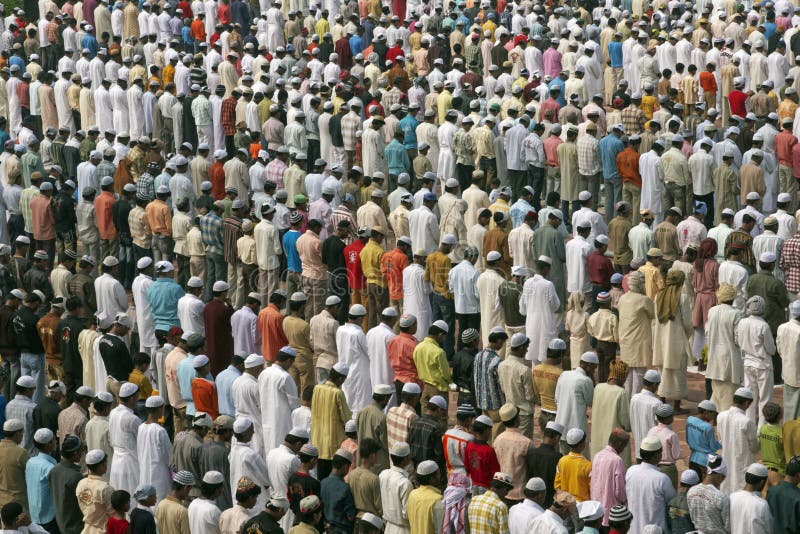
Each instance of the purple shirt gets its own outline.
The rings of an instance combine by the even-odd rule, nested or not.
[[[556,48],[550,47],[542,55],[544,75],[548,75],[555,79],[560,75],[562,68],[561,60],[562,56],[560,52]]]

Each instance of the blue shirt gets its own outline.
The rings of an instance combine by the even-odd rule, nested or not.
[[[0,427],[1,429],[5,421],[5,413],[6,409],[7,401],[4,395],[0,393]]]
[[[556,86],[560,88],[559,96],[555,99],[562,107],[566,105],[566,101],[564,96],[565,88],[565,81],[560,78],[561,77],[557,77],[548,84],[548,94],[551,89]]]
[[[242,373],[232,365],[230,365],[218,374],[215,380],[217,392],[219,413],[222,415],[228,415],[235,418],[235,410],[232,398],[232,384]]]
[[[41,453],[30,458],[26,464],[25,471],[29,511],[32,522],[42,525],[49,523],[55,519],[55,508],[48,478],[49,473],[57,463],[49,454]]]
[[[707,466],[707,455],[715,453],[722,448],[721,443],[716,440],[714,427],[709,423],[695,416],[689,416],[686,422],[686,440],[691,452],[690,457],[690,461],[702,466]]]
[[[389,174],[397,176],[401,173],[406,172],[410,169],[411,163],[406,149],[404,145],[400,143],[397,139],[393,139],[385,148],[385,158],[386,156]]]
[[[417,144],[416,129],[420,122],[410,113],[398,122],[398,128],[404,132],[404,138],[403,142],[406,149],[417,149]]]
[[[625,148],[622,142],[615,134],[609,134],[598,142],[598,148],[601,159],[603,176],[605,180],[620,179],[615,157]]]
[[[509,214],[512,221],[512,228],[516,228],[523,224],[527,213],[531,211],[536,212],[536,210],[524,199],[521,198],[511,206]]]
[[[349,39],[349,43],[352,55],[354,56],[364,51],[364,46],[363,41],[361,37],[357,35],[354,35]]]
[[[296,243],[301,234],[296,230],[291,229],[287,231],[282,240],[287,262],[287,269],[292,272],[297,273],[302,272],[301,262],[299,256],[296,246]]]
[[[81,48],[89,49],[90,57],[93,58],[95,57],[99,48],[98,41],[94,36],[90,34],[86,34],[81,41]]]
[[[193,365],[194,354],[189,353],[185,359],[179,362],[176,372],[182,398],[186,403],[186,416],[194,415],[196,412],[193,400],[191,384],[196,375]]]
[[[608,50],[609,56],[611,63],[611,67],[616,68],[623,68],[622,42],[613,41],[608,44]]]
[[[150,303],[154,320],[156,330],[169,331],[172,326],[180,326],[180,322],[177,314],[177,304],[179,299],[185,295],[185,291],[180,286],[174,279],[161,277],[156,279],[148,288],[147,297]]]
[[[331,474],[321,481],[320,497],[324,505],[324,515],[326,520],[334,527],[334,531],[343,530],[346,532],[352,532],[354,527],[354,519],[356,515],[356,509],[352,493],[347,483],[338,475]]]
[[[190,45],[194,43],[194,39],[191,34],[191,30],[190,26],[183,26],[181,31],[182,37],[183,42]]]
[[[12,55],[8,61],[8,66],[9,68],[14,65],[18,65],[20,68],[20,73],[24,73],[25,71],[25,63],[24,59],[17,55]],[[20,75],[21,80],[21,74]]]

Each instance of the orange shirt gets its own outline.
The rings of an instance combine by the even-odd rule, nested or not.
[[[102,191],[99,196],[95,199],[94,204],[97,224],[99,232],[100,238],[104,240],[114,239],[117,234],[117,230],[113,223],[112,206],[115,201],[114,195],[108,191]]]
[[[631,183],[640,189],[642,186],[642,181],[639,169],[639,152],[632,147],[628,147],[616,155],[616,161],[619,173],[623,182]]]
[[[716,78],[712,72],[704,71],[699,74],[699,83],[702,88],[705,92],[713,93],[717,93],[717,85]]]
[[[192,381],[192,395],[195,406],[197,412],[204,412],[208,414],[212,420],[216,419],[219,415],[218,401],[216,389],[214,382],[208,379],[196,377]]]
[[[284,317],[275,304],[270,303],[267,307],[261,310],[257,318],[257,324],[262,340],[262,354],[265,360],[270,362],[274,362],[278,351],[284,346],[288,345],[288,340],[283,329],[283,323]]]
[[[212,195],[215,200],[223,200],[225,197],[225,177],[222,161],[215,161],[209,168],[209,180],[212,184]]]
[[[205,22],[199,19],[192,20],[190,27],[190,33],[194,39],[200,42],[206,42]]]
[[[153,234],[158,234],[164,236],[171,236],[172,228],[172,219],[170,210],[168,206],[163,200],[155,199],[146,206],[145,213],[147,222]]]
[[[382,274],[387,283],[389,290],[389,298],[392,300],[402,300],[403,296],[403,269],[409,265],[409,260],[405,253],[396,247],[392,250],[383,254],[381,261],[381,268]]]

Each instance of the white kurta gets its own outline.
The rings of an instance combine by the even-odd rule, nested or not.
[[[233,441],[228,458],[230,467],[230,486],[232,494],[231,498],[235,502],[238,483],[241,477],[247,477],[262,489],[253,509],[262,511],[270,495],[267,489],[270,485],[268,470],[263,454],[254,448],[255,442],[248,443]],[[254,424],[254,428],[259,425]]]
[[[177,308],[179,321],[182,329],[186,334],[197,333],[201,335],[205,335],[205,329],[203,312],[205,305],[201,299],[194,295],[188,293],[178,300]]]
[[[418,341],[422,341],[427,334],[432,320],[432,311],[429,297],[432,290],[430,283],[424,281],[424,267],[413,262],[403,270],[403,311],[407,314],[414,315],[417,320],[417,326],[415,337]]]
[[[648,209],[652,210],[656,216],[655,219],[656,223],[660,222],[664,211],[663,202],[663,197],[665,189],[664,182],[664,175],[659,156],[655,151],[651,150],[640,156],[639,167],[642,178],[642,185],[640,205],[641,210]]]
[[[141,346],[154,349],[159,347],[155,334],[154,318],[147,294],[149,287],[154,283],[150,276],[143,274],[139,274],[134,280],[132,284],[132,292],[136,314],[136,323],[139,334]]]
[[[113,128],[113,114],[109,91],[104,87],[100,87],[95,90],[94,97],[94,102],[98,128],[100,129],[101,135]]]
[[[214,501],[209,500],[202,498],[195,498],[188,507],[189,531],[193,533],[197,532],[201,532],[205,534],[220,534],[219,521],[221,512]]]
[[[633,515],[633,520],[631,524],[631,532],[643,532],[643,528],[647,525],[658,525],[664,532],[669,532],[667,524],[667,508],[669,501],[677,494],[668,476],[660,472],[656,466],[648,463],[643,463],[629,468],[626,474],[626,492],[628,500],[628,506]]]
[[[244,306],[232,314],[231,321],[232,332],[234,343],[234,354],[247,355],[257,353],[260,345],[258,338],[259,334],[257,326],[257,316],[249,306]],[[283,436],[279,437],[282,441]]]
[[[130,123],[129,120],[129,113],[127,96],[125,90],[121,88],[118,84],[113,84],[109,90],[110,101],[113,111],[113,123],[114,129],[118,132],[128,132]]]
[[[773,521],[771,512],[767,501],[762,498],[759,493],[742,490],[734,492],[730,496],[730,509],[731,515],[730,520],[731,534],[748,534],[758,532],[771,532],[773,528]]]
[[[113,319],[117,313],[123,312],[127,312],[128,306],[127,296],[121,283],[109,274],[106,273],[99,276],[94,282],[96,296],[97,310],[104,312]]]
[[[137,445],[139,468],[139,484],[152,484],[156,488],[157,503],[165,498],[170,492],[172,480],[172,475],[170,467],[172,459],[172,446],[165,428],[156,423],[144,423],[139,426],[137,436]]]
[[[107,388],[106,383],[108,376],[104,361],[99,351],[99,342],[103,335],[99,335],[93,342],[92,351],[92,357],[94,365],[94,387],[95,393],[107,392]]]
[[[537,274],[525,281],[519,303],[520,313],[526,316],[526,334],[531,340],[525,359],[532,361],[545,362],[548,343],[558,335],[558,318],[557,311],[561,306],[554,284],[540,275]]]
[[[446,122],[439,127],[437,134],[439,150],[437,172],[440,180],[444,183],[447,179],[455,177],[455,158],[452,149],[452,143],[455,135],[458,130],[457,126],[450,122]]]
[[[339,361],[349,365],[349,373],[342,387],[349,406],[353,414],[354,419],[359,411],[371,403],[372,391],[372,383],[370,373],[370,358],[368,352],[366,336],[360,326],[352,323],[346,323],[337,329],[336,336],[336,343]]]
[[[661,401],[652,392],[643,389],[642,391],[633,395],[631,399],[630,408],[630,412],[631,430],[633,438],[632,448],[637,456],[642,440],[646,437],[649,430],[656,425],[655,414],[655,410],[661,405]]]
[[[134,84],[127,91],[127,108],[129,115],[129,123],[130,127],[129,134],[131,138],[135,139],[145,134],[145,118],[142,98],[143,94],[141,89],[138,85]]]
[[[568,278],[566,286],[567,293],[579,292],[583,293],[587,293],[591,291],[591,281],[589,277],[587,262],[593,248],[588,241],[579,235],[575,235],[573,239],[566,243],[565,248]]]
[[[287,371],[278,365],[272,365],[264,370],[259,376],[258,382],[260,406],[265,408],[262,413],[260,422],[262,426],[265,451],[269,451],[281,444],[291,429],[291,412],[300,405],[296,384]],[[255,425],[260,421],[253,420]]]
[[[438,249],[439,242],[439,225],[435,214],[426,206],[421,206],[410,211],[408,215],[408,220],[410,237],[413,243],[414,251],[424,250],[428,255]]]
[[[718,414],[717,423],[717,431],[722,447],[722,454],[728,469],[728,475],[719,488],[728,495],[744,487],[744,475],[748,466],[755,461],[755,455],[759,448],[755,422],[739,408],[734,406],[729,409]]]
[[[255,434],[251,441],[251,445],[258,454],[263,457],[264,452],[263,428],[261,423],[262,419],[260,401],[260,396],[259,383],[257,378],[245,372],[235,379],[231,387],[231,395],[235,410],[235,417],[247,417],[253,422]]]
[[[488,269],[478,276],[477,286],[480,298],[481,332],[484,347],[488,345],[488,340],[489,334],[492,328],[498,326],[504,326],[504,316],[502,307],[498,304],[497,299],[498,291],[500,286],[505,280],[498,272],[493,269]]]
[[[132,496],[138,486],[140,472],[138,459],[137,446],[138,429],[142,422],[132,410],[123,405],[119,405],[109,413],[109,434],[114,453],[109,472],[109,483],[113,488],[128,491]]]
[[[535,502],[529,499],[525,499],[524,501],[513,506],[509,509],[508,518],[508,525],[510,534],[528,534],[530,524],[533,520],[544,512],[541,506]]]
[[[555,391],[555,399],[557,407],[556,422],[563,425],[565,429],[579,428],[586,433],[588,429],[587,409],[593,404],[594,387],[592,379],[588,377],[583,368],[579,367],[571,371],[565,371],[558,378]]]
[[[288,482],[291,475],[299,469],[300,465],[300,461],[297,455],[288,448],[284,443],[267,453],[266,462],[269,477],[270,491],[271,498],[278,499],[287,499]],[[292,512],[288,511],[281,520],[280,523],[285,532],[288,532],[293,522],[294,516]]]
[[[383,323],[381,323],[368,331],[366,335],[366,340],[368,352],[370,356],[370,377],[373,385],[381,384],[394,385],[394,370],[389,361],[387,348],[389,342],[396,336],[391,327]]]

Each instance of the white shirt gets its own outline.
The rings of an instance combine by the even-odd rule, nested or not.
[[[525,500],[511,507],[508,514],[508,525],[510,534],[528,534],[531,529],[531,522],[537,517],[541,515],[544,511],[540,505],[529,499]]]
[[[253,422],[255,431],[254,438],[250,441],[253,447],[263,458],[264,446],[262,428],[261,423],[262,419],[260,402],[259,379],[245,372],[235,379],[231,387],[231,395],[235,411],[235,417],[247,417]]]
[[[590,233],[586,240],[590,245],[594,246],[594,239],[599,235],[608,235],[608,228],[604,219],[600,214],[588,207],[584,206],[574,213],[572,219],[572,228],[578,228],[578,223],[582,221],[590,223],[591,227]]]
[[[417,320],[417,328],[414,336],[418,341],[422,341],[427,334],[430,325],[432,321],[432,311],[429,296],[432,290],[430,283],[424,280],[424,267],[416,263],[412,263],[403,270],[403,311],[407,314],[414,315]]]
[[[263,510],[268,498],[269,476],[266,463],[263,456],[254,447],[254,442],[247,443],[234,440],[231,445],[230,452],[228,456],[230,468],[230,486],[232,494],[231,498],[236,502],[236,492],[239,480],[243,477],[247,477],[262,489],[253,510]]]
[[[587,408],[592,405],[594,389],[592,379],[587,376],[583,368],[579,367],[571,371],[564,371],[558,379],[555,391],[555,398],[557,406],[556,422],[567,428],[579,428],[585,432],[588,432],[587,421]]]
[[[567,534],[567,530],[564,526],[563,520],[555,513],[548,509],[529,522],[528,527],[528,534]]]
[[[257,316],[253,310],[248,306],[244,306],[231,315],[231,322],[234,344],[234,354],[243,355],[248,355],[254,353],[258,353],[260,348],[260,333],[257,327]]]
[[[107,272],[95,279],[94,284],[98,311],[104,312],[110,317],[115,317],[117,313],[123,312],[127,312],[128,306],[128,299],[122,284]]]
[[[341,387],[343,391],[354,418],[359,411],[371,403],[372,391],[372,385],[370,373],[370,357],[368,351],[366,337],[361,327],[353,323],[345,323],[336,330],[336,345],[340,362],[348,364],[350,369],[347,378]]]
[[[203,312],[205,305],[202,300],[195,295],[188,293],[179,299],[177,306],[177,312],[181,328],[186,335],[196,333],[205,336],[205,328]]]
[[[188,510],[189,528],[190,532],[202,532],[206,534],[220,534],[219,521],[221,513],[215,502],[199,497],[189,503]]]
[[[726,260],[720,264],[718,272],[719,284],[726,283],[736,287],[736,297],[733,303],[734,307],[739,310],[744,311],[745,304],[747,299],[746,285],[748,280],[749,275],[747,270],[739,261]]]
[[[630,417],[633,440],[631,447],[636,453],[637,458],[642,440],[646,437],[649,430],[656,424],[655,415],[655,410],[661,405],[661,401],[650,391],[644,389],[632,396],[630,404]]]
[[[758,493],[742,490],[734,492],[730,496],[730,504],[731,518],[730,522],[731,530],[731,534],[746,534],[760,532],[768,532],[772,531],[772,515],[768,504]]]
[[[479,313],[480,306],[479,295],[477,288],[477,282],[479,275],[477,270],[470,260],[464,259],[451,269],[448,276],[449,288],[453,295],[456,314],[472,314]]]
[[[438,248],[439,234],[439,229],[436,217],[432,211],[426,206],[421,206],[410,211],[408,216],[409,230],[410,236],[415,250],[423,250],[429,254],[433,252]]]
[[[717,433],[722,444],[723,458],[728,468],[728,475],[722,483],[720,489],[728,495],[744,487],[744,477],[745,471],[749,465],[755,462],[755,455],[759,448],[759,443],[756,430],[756,424],[740,407],[732,406],[731,408],[718,414],[717,425]],[[735,506],[732,500],[731,509]]]
[[[370,359],[370,377],[373,384],[394,384],[394,370],[389,361],[388,356],[388,343],[396,336],[391,327],[384,323],[380,323],[366,333],[366,341],[368,352]]]
[[[647,252],[652,245],[653,235],[652,229],[645,222],[640,222],[630,230],[628,234],[629,245],[632,250],[632,258],[638,258],[644,260]]]
[[[641,532],[646,525],[656,525],[661,527],[665,532],[669,532],[667,524],[667,516],[666,512],[668,503],[677,494],[668,476],[660,472],[657,467],[647,463],[642,463],[630,467],[626,474],[626,492],[628,500],[628,506],[633,515],[631,526],[631,532]]]
[[[166,497],[171,489],[172,475],[170,467],[172,459],[172,446],[165,428],[156,423],[143,423],[138,427],[137,440],[137,445],[139,468],[139,483],[144,484],[152,484],[156,489],[157,502]]]
[[[114,453],[109,472],[109,483],[112,487],[134,492],[138,485],[140,472],[138,460],[137,445],[138,429],[142,422],[135,413],[124,405],[119,405],[109,413],[109,436]]]
[[[554,285],[551,281],[544,278],[539,273],[525,281],[519,303],[520,313],[526,316],[526,335],[531,339],[526,359],[532,361],[544,362],[546,358],[546,351],[550,341],[558,336],[558,321],[556,313],[561,304]]]
[[[408,477],[408,473],[402,468],[393,466],[384,470],[379,475],[379,479],[384,520],[387,522],[386,529],[387,533],[402,534],[410,534],[407,512],[407,506],[408,496],[414,487]]]
[[[587,293],[591,291],[592,285],[589,277],[587,261],[589,256],[592,252],[592,246],[586,239],[579,235],[575,235],[573,239],[566,243],[565,248],[567,271],[569,275],[566,288],[568,293],[576,292]]]
[[[800,353],[800,323],[796,320],[791,320],[777,327],[776,345],[783,362],[782,372],[785,384],[794,387],[800,387]]]
[[[535,267],[534,246],[534,231],[528,224],[524,223],[509,232],[508,240],[509,252],[515,266],[523,266],[528,268],[532,273]]]

